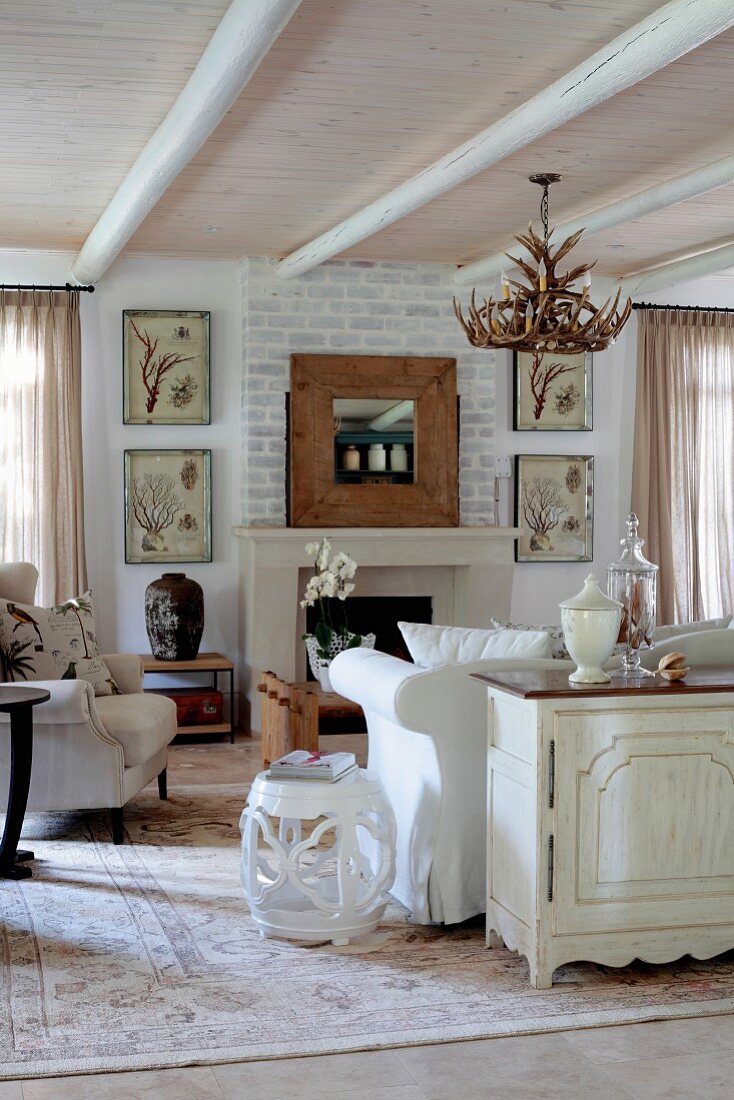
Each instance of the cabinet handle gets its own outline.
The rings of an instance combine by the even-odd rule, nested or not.
[[[553,899],[554,862],[554,836],[550,834],[548,844],[548,900],[550,903]]]

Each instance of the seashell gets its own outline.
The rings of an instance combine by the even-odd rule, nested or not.
[[[670,668],[660,669],[660,675],[669,682],[683,680],[690,670],[690,667],[676,668]]]
[[[660,661],[657,669],[662,672],[665,669],[677,669],[685,667],[685,663],[686,659],[685,655],[679,652],[672,652],[663,656]]]

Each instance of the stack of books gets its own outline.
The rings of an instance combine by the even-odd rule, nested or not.
[[[334,782],[357,770],[356,754],[347,752],[325,753],[313,753],[303,750],[296,750],[272,762],[267,773],[267,778],[294,780],[317,780],[328,782]]]

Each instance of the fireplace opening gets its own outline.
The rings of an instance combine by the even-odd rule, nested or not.
[[[364,635],[373,632],[376,636],[376,649],[407,661],[412,661],[397,624],[401,621],[431,624],[433,618],[432,597],[350,597],[345,603],[333,598],[326,600],[333,615],[335,624],[343,624],[346,609],[350,631]],[[319,728],[320,734],[360,732],[366,728],[362,719],[331,719],[321,718]],[[308,633],[312,632],[318,618],[318,609],[311,607],[307,609],[306,626]],[[313,681],[314,677],[309,666],[306,679]]]

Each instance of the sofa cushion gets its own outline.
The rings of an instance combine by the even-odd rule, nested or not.
[[[81,679],[91,684],[96,695],[103,696],[120,692],[98,651],[92,594],[88,591],[81,595],[49,609],[0,598],[0,662],[5,678],[13,682]]]
[[[425,668],[434,668],[448,664],[461,663],[489,658],[548,658],[552,656],[550,638],[546,632],[539,632],[453,627],[428,624],[399,622],[399,627],[411,656],[416,664]]]
[[[696,633],[704,631],[734,628],[731,614],[724,617],[685,623],[657,626],[653,633],[653,642],[657,643],[674,637]]]
[[[122,745],[124,753],[124,764],[128,767],[143,763],[172,741],[177,729],[175,703],[167,697],[142,692],[132,695],[100,697],[96,702],[98,712],[106,731]]]
[[[519,624],[493,618],[491,621],[494,628],[500,630],[505,629],[516,631],[537,632],[541,631],[546,633],[550,639],[553,658],[561,660],[569,660],[569,654],[565,644],[565,640],[562,626],[550,624],[543,625]]]

